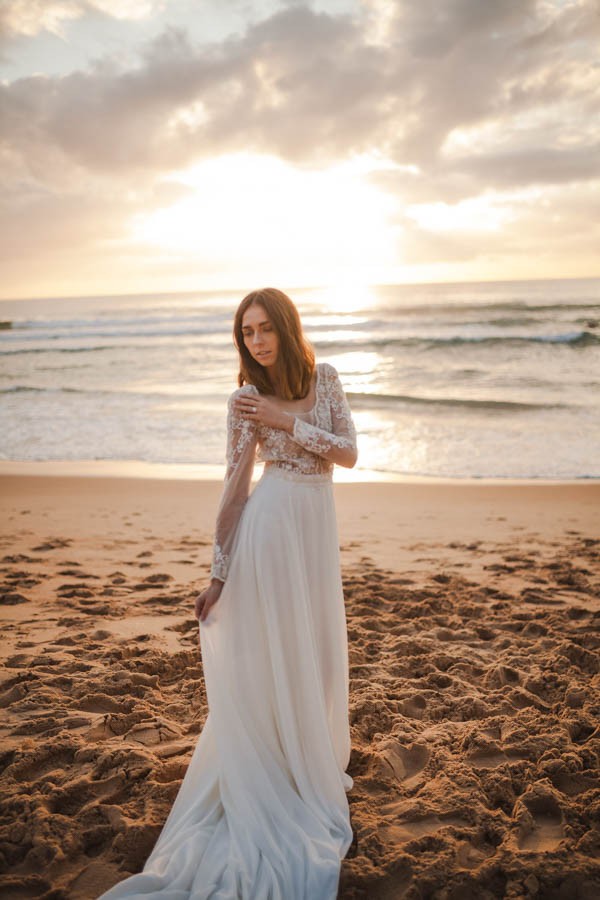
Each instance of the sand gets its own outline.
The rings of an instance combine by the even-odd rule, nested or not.
[[[433,898],[437,900],[600,897],[599,669],[600,551],[600,483],[499,484],[494,483],[336,484],[350,648],[352,753],[349,770],[356,783],[349,796],[355,838],[341,871],[340,898]],[[201,481],[11,475],[0,477],[0,595],[2,679],[0,685],[0,897],[92,899],[116,881],[142,868],[171,806],[208,710],[192,603],[208,572],[219,483]]]

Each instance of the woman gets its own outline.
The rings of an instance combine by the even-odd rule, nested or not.
[[[315,364],[313,350],[303,336],[298,312],[288,296],[272,287],[247,294],[235,315],[234,336],[240,359],[239,387],[229,398],[227,424],[227,473],[217,516],[210,585],[195,599],[209,713],[171,812],[142,873],[131,877],[104,894],[102,900],[160,897],[167,900],[333,900],[337,894],[340,864],[353,840],[346,794],[354,782],[345,771],[350,756],[347,635],[332,484],[333,464],[353,467],[357,457],[355,428],[336,369],[325,363]],[[257,449],[265,471],[250,495],[249,488]]]

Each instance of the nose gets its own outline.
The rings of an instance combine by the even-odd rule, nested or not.
[[[256,331],[253,337],[253,342],[255,345],[258,344],[262,344],[263,340],[262,334],[258,331]]]

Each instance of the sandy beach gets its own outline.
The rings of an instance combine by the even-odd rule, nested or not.
[[[349,796],[355,840],[342,866],[339,898],[460,900],[496,898],[594,898],[600,896],[600,700],[598,623],[600,611],[600,481],[575,482],[456,482],[336,483],[336,494],[349,636],[353,788]],[[5,474],[0,476],[1,678],[0,893],[4,899],[93,900],[113,883],[142,868],[166,818],[208,711],[192,600],[208,576],[219,481]]]

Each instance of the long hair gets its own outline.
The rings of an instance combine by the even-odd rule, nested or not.
[[[253,384],[261,394],[273,394],[273,387],[266,369],[253,359],[245,344],[242,329],[243,317],[248,308],[253,305],[259,305],[263,307],[279,340],[279,345],[276,368],[280,396],[286,400],[302,399],[308,395],[315,366],[315,355],[311,345],[304,335],[298,311],[290,298],[283,292],[275,288],[268,287],[252,291],[243,298],[236,312],[233,329],[233,338],[239,354],[239,364],[238,385],[241,386],[245,383]]]

